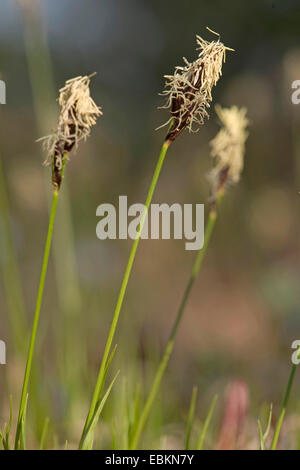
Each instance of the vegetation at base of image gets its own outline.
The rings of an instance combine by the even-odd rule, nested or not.
[[[202,389],[202,382],[195,378],[189,404],[179,406],[183,411],[175,438],[169,435],[168,416],[164,409],[164,400],[178,405],[180,394],[174,398],[174,390],[163,387],[180,327],[184,321],[195,283],[201,291],[201,273],[206,270],[204,260],[213,250],[213,238],[220,224],[228,193],[234,193],[241,178],[247,153],[246,143],[251,131],[251,121],[246,107],[213,105],[213,89],[221,78],[226,56],[236,53],[233,49],[224,45],[219,34],[207,28],[213,39],[208,41],[197,35],[197,58],[193,61],[184,60],[184,65],[175,67],[174,74],[165,76],[165,87],[162,93],[166,100],[163,107],[170,113],[162,128],[166,128],[149,186],[142,187],[145,201],[137,236],[132,244],[114,309],[107,322],[102,315],[107,306],[97,304],[98,327],[105,331],[104,348],[97,347],[98,362],[86,372],[84,360],[77,359],[76,345],[80,340],[80,311],[85,310],[85,322],[89,323],[88,306],[83,309],[85,299],[80,286],[80,273],[76,273],[74,237],[76,233],[69,199],[67,174],[77,147],[84,145],[100,118],[105,120],[105,114],[91,96],[90,86],[94,74],[70,78],[59,91],[58,103],[60,108],[56,130],[49,135],[40,139],[46,152],[45,164],[47,175],[51,169],[51,181],[48,185],[52,190],[46,239],[33,316],[29,323],[23,294],[22,279],[10,216],[9,193],[0,154],[0,210],[6,259],[3,269],[4,291],[9,314],[8,320],[14,351],[23,372],[23,381],[7,400],[7,423],[1,423],[0,444],[3,450],[32,448],[47,449],[111,449],[174,448],[190,450],[233,448],[277,449],[280,445],[297,365],[292,363],[281,407],[265,405],[252,436],[246,435],[245,424],[248,413],[249,388],[245,380],[233,380],[225,390],[218,386],[218,394]],[[209,142],[211,171],[208,176],[203,174],[209,185],[204,245],[194,256],[189,274],[179,293],[178,307],[170,316],[170,331],[164,345],[150,357],[152,350],[146,350],[143,365],[138,357],[134,358],[132,368],[114,367],[123,338],[130,343],[126,329],[126,316],[122,314],[147,214],[163,173],[168,171],[168,158],[183,131],[200,132],[214,111],[221,129]],[[65,393],[59,404],[65,410],[55,415],[42,395],[43,369],[38,352],[45,338],[43,327],[43,297],[47,287],[47,270],[52,250],[56,275],[57,301],[60,309],[70,320],[65,326],[71,325],[66,342],[57,346],[63,362],[58,370],[60,385]],[[32,30],[25,23],[25,45],[39,130],[46,129],[42,106],[47,90],[41,91],[38,78],[45,64],[49,89],[54,89],[46,44],[41,41],[42,54],[37,58],[32,47]],[[59,209],[61,203],[65,225],[60,226]],[[64,244],[69,255],[65,260],[56,253],[64,252]],[[37,25],[34,35],[42,34]],[[66,271],[62,266],[65,262],[70,266]],[[133,300],[136,286],[132,281]],[[17,407],[15,395],[20,396]],[[74,317],[70,315],[74,306]]]

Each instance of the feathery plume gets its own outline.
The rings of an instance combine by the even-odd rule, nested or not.
[[[87,139],[91,131],[91,127],[95,125],[98,116],[102,115],[101,108],[96,105],[90,95],[90,80],[93,75],[87,76],[80,76],[66,81],[65,86],[60,89],[58,101],[61,109],[59,119],[57,130],[51,135],[39,139],[39,141],[43,141],[43,145],[48,154],[44,164],[52,164],[52,179],[54,187],[59,189],[61,182],[61,174],[63,157],[64,153],[68,156],[73,148],[77,148],[80,141]]]
[[[227,182],[232,183],[237,183],[240,178],[244,163],[245,143],[247,139],[248,135],[247,127],[249,122],[246,116],[247,112],[246,108],[239,108],[235,105],[230,108],[222,108],[219,104],[215,108],[217,114],[221,122],[222,127],[214,139],[210,142],[211,150],[211,155],[215,160],[215,164],[209,176],[212,184],[213,199],[218,191],[224,187]]]
[[[174,75],[166,75],[165,89],[162,93],[162,96],[166,96],[167,100],[163,108],[169,108],[171,112],[171,117],[163,126],[171,124],[166,139],[172,141],[186,128],[191,132],[197,132],[199,128],[204,122],[205,118],[209,118],[208,109],[212,100],[212,89],[219,79],[222,74],[222,66],[225,61],[226,55],[226,50],[234,50],[224,46],[219,37],[217,41],[207,41],[197,35],[196,40],[198,46],[197,50],[200,50],[198,57],[195,61],[191,63],[184,57],[185,66],[176,66]],[[212,30],[208,30],[215,34]]]

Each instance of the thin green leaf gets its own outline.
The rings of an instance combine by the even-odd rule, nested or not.
[[[202,450],[204,442],[207,432],[214,410],[218,397],[219,396],[215,395],[212,401],[206,418],[204,423],[202,431],[200,434],[199,440],[197,445],[196,450]]]
[[[102,394],[103,389],[105,385],[106,380],[109,369],[117,349],[117,343],[110,354],[105,367],[105,370],[102,383],[100,388],[99,391],[98,401],[99,401]]]
[[[1,429],[0,430],[0,443],[3,448],[4,449],[5,449],[4,444],[4,435]]]
[[[12,423],[13,412],[12,411],[12,396],[10,396],[10,411],[8,424],[4,426],[3,432],[0,431],[0,436],[2,445],[5,450],[10,450],[10,445],[9,440]]]
[[[189,410],[186,428],[186,434],[185,449],[188,450],[190,449],[190,439],[193,421],[194,419],[196,403],[197,398],[198,388],[194,385],[192,392],[191,400]]]
[[[44,450],[45,444],[46,439],[48,431],[49,423],[50,422],[49,417],[46,417],[44,423],[43,427],[42,432],[40,443],[40,450]]]
[[[115,355],[117,348],[117,344],[116,344],[113,349],[112,352],[111,352],[106,364],[105,373],[104,381],[105,383],[105,379],[110,366],[113,359]]]
[[[267,427],[265,433],[263,433],[261,423],[259,419],[258,421],[258,425],[260,441],[260,449],[262,450],[266,450],[266,442],[270,432],[271,427],[272,413],[272,411],[273,407],[271,403],[270,408],[270,409],[268,417]]]
[[[24,406],[24,411],[22,415],[21,422],[20,441],[20,448],[21,450],[25,450],[26,446],[26,419],[28,400],[28,394],[27,394]]]
[[[129,442],[130,442],[136,430],[140,418],[141,406],[141,389],[140,384],[137,384],[136,391],[136,393],[134,403],[134,407],[133,416],[132,420],[130,424],[129,437]]]
[[[124,378],[122,385],[121,411],[122,417],[122,423],[121,427],[122,431],[122,450],[128,450],[129,443],[130,425],[130,416],[128,400],[128,392],[126,380]]]
[[[93,417],[91,423],[86,432],[83,438],[82,442],[80,446],[80,450],[91,450],[93,446],[94,436],[95,429],[99,420],[99,418],[106,402],[109,396],[115,381],[120,371],[118,371],[114,377],[106,392],[103,397],[100,401],[97,407]]]

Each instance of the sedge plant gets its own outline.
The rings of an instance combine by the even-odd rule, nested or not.
[[[81,320],[82,298],[75,254],[74,231],[73,227],[68,182],[64,181],[64,196],[60,203],[60,208],[56,217],[56,229],[52,247],[58,304],[63,324],[63,328],[58,329],[64,331],[64,338],[58,337],[59,346],[57,352],[62,379],[67,379],[68,394],[72,406],[74,395],[79,399],[76,393],[81,380],[85,359],[82,349],[73,348],[72,343],[79,343],[79,338],[75,336],[80,334],[81,330],[78,326]],[[24,42],[28,69],[38,130],[41,136],[49,130],[49,123],[53,121],[55,110],[55,92],[53,66],[49,49],[45,27],[41,2],[31,2],[19,0],[24,26]],[[48,187],[48,177],[45,171],[45,183]],[[51,207],[51,201],[49,196],[49,211]],[[67,277],[69,281],[66,285],[64,281]],[[65,263],[60,263],[63,256]],[[64,362],[61,357],[65,357]]]
[[[194,131],[196,126],[201,126],[209,116],[207,111],[212,100],[212,88],[218,81],[222,73],[222,66],[225,59],[227,47],[219,40],[209,42],[197,35],[197,42],[199,53],[197,59],[191,63],[184,59],[185,63],[184,67],[176,67],[174,75],[166,76],[165,89],[162,94],[166,97],[166,103],[164,107],[170,109],[170,119],[162,126],[169,126],[168,131],[161,148],[145,202],[145,208],[141,216],[138,232],[132,246],[122,282],[103,354],[90,406],[80,440],[79,449],[86,449],[86,441],[90,441],[90,428],[101,399],[101,395],[105,381],[108,360],[124,299],[128,283],[145,221],[153,196],[165,159],[168,150],[171,145],[186,127],[190,131]]]
[[[59,99],[60,111],[58,126],[56,132],[42,139],[46,148],[48,153],[45,163],[51,164],[52,172],[52,184],[53,188],[51,209],[44,253],[32,329],[28,351],[18,416],[15,440],[15,449],[19,449],[24,447],[25,437],[24,433],[26,408],[28,394],[28,389],[32,367],[33,358],[37,335],[38,326],[44,289],[56,213],[59,195],[67,161],[73,148],[78,146],[79,142],[86,139],[90,135],[91,127],[95,125],[97,117],[102,114],[101,110],[95,103],[90,95],[90,80],[91,76],[81,76],[67,81],[65,85],[60,91]]]
[[[156,397],[165,371],[174,347],[176,335],[194,284],[197,278],[209,245],[216,221],[217,217],[217,210],[220,205],[225,191],[229,183],[238,183],[243,166],[245,147],[245,143],[248,136],[247,128],[248,122],[245,108],[238,109],[236,106],[226,109],[216,105],[216,112],[222,124],[222,127],[216,136],[211,142],[211,154],[215,161],[215,164],[210,174],[211,188],[212,195],[210,201],[208,219],[206,225],[204,237],[204,245],[198,252],[177,313],[171,331],[170,335],[157,370],[148,396],[142,409],[139,420],[129,446],[131,450],[136,449],[150,413],[153,403]]]

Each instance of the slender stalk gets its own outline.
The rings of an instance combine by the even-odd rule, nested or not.
[[[30,335],[30,331],[20,277],[20,272],[16,255],[10,218],[10,214],[9,203],[3,166],[1,152],[0,154],[0,213],[3,220],[3,250],[1,262],[3,270],[3,281],[6,299],[8,308],[11,334],[15,351],[19,359],[23,358],[26,354],[27,350],[27,343]],[[39,394],[38,389],[38,369],[36,365],[31,372],[31,395],[35,404],[35,411],[37,427],[38,430],[38,418],[45,407],[45,399],[42,404],[38,398]]]
[[[144,406],[137,426],[130,443],[130,450],[136,449],[142,432],[148,419],[151,408],[159,389],[160,384],[165,370],[169,361],[174,345],[175,337],[181,320],[191,291],[200,269],[209,244],[212,233],[215,225],[217,213],[215,209],[211,208],[205,230],[204,241],[204,246],[199,250],[194,263],[191,274],[189,279],[180,305],[165,349],[157,370],[150,392]]]
[[[277,445],[282,425],[286,411],[287,406],[289,399],[292,385],[293,385],[294,378],[297,366],[296,364],[293,364],[290,374],[285,393],[282,404],[279,418],[277,423],[276,426],[273,438],[271,445],[271,450],[276,450]]]
[[[196,405],[197,395],[198,391],[198,387],[194,386],[192,391],[192,395],[190,405],[187,422],[186,429],[186,431],[185,450],[189,450],[190,448],[190,440],[195,411]]]
[[[15,449],[19,448],[22,424],[28,392],[28,388],[31,372],[33,357],[35,346],[40,313],[44,289],[50,251],[53,234],[54,225],[57,207],[59,190],[54,188],[47,235],[41,271],[35,310],[33,324],[29,346],[22,390],[20,402],[15,441]],[[65,154],[63,158],[62,177],[64,172],[66,162],[67,160]]]
[[[200,434],[198,443],[196,447],[196,450],[202,450],[204,442],[207,432],[209,426],[214,410],[218,397],[219,396],[215,395],[212,401],[206,418],[204,422],[202,430]]]
[[[146,199],[145,206],[140,222],[138,234],[132,246],[124,276],[122,282],[113,317],[103,355],[90,407],[82,434],[79,446],[81,450],[88,429],[93,418],[103,387],[105,379],[106,366],[114,336],[127,287],[141,235],[147,213],[150,206],[157,182],[164,162],[167,151],[170,145],[170,141],[165,141],[162,146]]]

